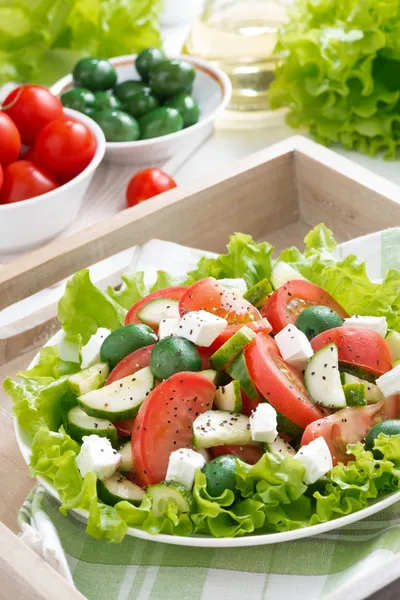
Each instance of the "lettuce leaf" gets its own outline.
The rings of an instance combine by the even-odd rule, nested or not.
[[[57,345],[54,346],[47,346],[42,348],[39,353],[39,360],[35,366],[31,369],[18,372],[17,376],[27,380],[34,381],[41,385],[46,385],[65,376],[75,373],[80,370],[79,364],[64,361],[60,359]]]

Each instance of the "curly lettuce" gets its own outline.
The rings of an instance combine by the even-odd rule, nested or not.
[[[328,145],[337,142],[349,149],[355,149],[372,156],[383,150],[387,159],[394,159],[400,143],[400,114],[399,110],[400,88],[398,84],[400,69],[400,50],[398,38],[398,24],[400,16],[400,0],[369,0],[363,3],[356,0],[298,0],[288,15],[290,20],[280,30],[275,51],[281,61],[276,71],[276,80],[271,86],[269,94],[270,108],[275,109],[285,106],[289,107],[287,122],[292,128],[306,127],[318,142]]]

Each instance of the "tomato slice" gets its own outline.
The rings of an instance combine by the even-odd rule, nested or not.
[[[229,324],[244,323],[261,319],[259,311],[251,304],[236,293],[223,287],[217,280],[212,277],[208,277],[197,282],[186,289],[179,302],[179,311],[181,316],[192,311],[204,310],[227,320]]]
[[[227,326],[218,337],[211,345],[208,349],[210,350],[212,355],[215,352],[235,334],[239,330],[243,327],[243,324],[233,324]],[[272,331],[272,327],[266,318],[263,318],[256,321],[246,323],[246,325],[256,333],[262,332],[269,333]]]
[[[278,288],[269,298],[261,311],[262,316],[266,317],[270,323],[275,334],[282,330],[286,325],[295,323],[298,316],[304,309],[314,305],[323,305],[329,307],[339,314],[340,317],[344,318],[348,316],[342,307],[322,288],[310,282],[301,280],[292,280]]]
[[[263,454],[262,447],[258,446],[247,445],[243,446],[235,445],[228,445],[226,446],[217,446],[210,449],[213,458],[220,456],[227,455],[232,455],[239,458],[243,461],[251,465],[256,464]]]
[[[115,423],[114,424],[117,430],[119,436],[124,437],[131,437],[133,428],[134,420],[135,419],[129,419],[131,420],[122,421]]]
[[[371,428],[377,423],[389,419],[393,419],[398,417],[400,413],[400,396],[396,395],[387,398],[376,404],[364,407],[352,407],[346,408],[315,422],[311,423],[306,429],[302,438],[301,445],[307,445],[312,441],[319,437],[323,437],[327,443],[331,452],[334,465],[341,461],[345,464],[354,458],[346,453],[347,444],[352,444],[358,441],[363,441]]]
[[[321,333],[310,341],[315,352],[333,341],[338,348],[339,361],[345,363],[353,365],[378,375],[381,375],[392,369],[392,353],[387,343],[381,335],[375,331],[370,330],[357,327],[337,327]]]
[[[260,332],[244,350],[246,363],[252,380],[258,390],[276,410],[298,425],[304,428],[310,423],[322,417],[322,413],[309,397],[304,385],[302,375],[292,367],[286,364],[277,352],[273,341],[270,336]]]
[[[154,389],[141,406],[136,417],[132,434],[132,450],[134,458],[137,477],[145,486],[165,480],[170,453],[180,448],[193,448],[193,423],[198,415],[211,409],[216,388],[210,381],[197,373],[191,372],[181,372],[175,374]]]
[[[137,371],[150,365],[150,356],[155,344],[153,344],[141,348],[129,354],[116,365],[107,378],[105,385],[108,385],[118,380],[133,374],[137,372]]]
[[[256,399],[252,399],[246,395],[243,391],[241,391],[242,401],[242,413],[248,416],[250,416],[252,412],[256,409],[258,405],[262,402],[262,398],[260,396]]]
[[[177,286],[173,287],[167,288],[153,292],[143,298],[132,305],[127,314],[125,318],[125,325],[135,323],[141,323],[140,319],[137,317],[137,313],[149,302],[156,299],[161,298],[168,298],[172,300],[180,300],[181,296],[188,288],[184,286]]]

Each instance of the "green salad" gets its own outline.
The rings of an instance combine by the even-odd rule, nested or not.
[[[61,513],[80,508],[88,513],[87,531],[92,537],[120,543],[130,526],[156,535],[231,537],[283,532],[327,522],[363,509],[373,500],[400,489],[400,272],[389,270],[381,283],[370,282],[364,267],[353,254],[340,261],[335,258],[336,243],[331,231],[321,224],[306,234],[304,251],[291,247],[275,256],[269,243],[257,243],[249,236],[238,232],[230,237],[226,253],[214,258],[202,258],[195,269],[180,278],[160,270],[153,285],[146,285],[143,271],[123,276],[121,289],[103,291],[93,284],[87,269],[77,273],[68,282],[57,312],[62,329],[51,345],[42,348],[33,367],[19,373],[17,382],[7,378],[3,386],[14,402],[14,414],[31,446],[30,473],[46,479],[58,492]]]

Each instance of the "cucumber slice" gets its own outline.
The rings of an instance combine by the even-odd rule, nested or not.
[[[210,359],[215,368],[221,370],[225,368],[243,349],[250,341],[256,337],[255,332],[245,325],[239,330],[228,340],[212,355]]]
[[[274,290],[278,288],[289,281],[294,280],[301,280],[308,281],[305,277],[300,274],[297,270],[292,267],[287,263],[283,261],[277,261],[273,267],[271,275],[271,280]]]
[[[199,375],[201,375],[206,378],[210,381],[215,385],[217,384],[218,374],[218,372],[214,370],[210,369],[206,369],[206,370],[199,371]]]
[[[350,363],[339,362],[339,369],[341,373],[344,372],[348,373],[358,378],[362,379],[371,383],[375,383],[378,376],[373,373],[355,365],[349,364]]]
[[[222,286],[239,294],[242,295],[247,291],[247,284],[243,278],[224,278],[217,281]]]
[[[328,408],[337,409],[346,407],[346,398],[342,387],[339,369],[338,368],[338,349],[336,344],[331,343],[317,351],[309,360],[305,369],[304,379],[307,390],[314,402]]]
[[[277,412],[277,426],[278,432],[285,434],[293,438],[297,438],[303,433],[304,429],[302,428],[278,411]]]
[[[140,370],[133,375],[128,376],[98,390],[92,391],[78,398],[78,402],[86,413],[92,416],[109,419],[113,422],[121,421],[133,418],[138,411],[141,404],[149,394],[154,387],[154,377],[149,367]]]
[[[193,429],[194,435],[193,440],[195,448],[209,448],[214,446],[227,445],[244,445],[252,443],[249,418],[243,414],[220,410],[212,410],[199,415],[193,423]]]
[[[278,435],[274,441],[265,445],[268,452],[279,454],[282,456],[294,456],[296,453],[295,449],[287,442],[280,436]]]
[[[395,331],[389,331],[385,339],[389,346],[392,352],[393,357],[393,361],[399,360],[400,356],[400,333]]]
[[[273,293],[273,289],[269,280],[268,279],[264,279],[258,283],[243,294],[243,297],[257,308],[262,308],[269,296],[269,295]]]
[[[343,390],[345,395],[346,401],[348,406],[364,406],[367,404],[365,386],[361,383],[351,383],[343,385]]]
[[[184,513],[191,512],[194,505],[194,501],[192,496],[188,490],[182,485],[175,482],[163,482],[158,484],[152,485],[147,488],[146,492],[153,500],[152,509],[154,516],[161,517],[166,514],[167,507],[169,502],[174,502],[178,509],[178,513]]]
[[[365,388],[365,397],[368,404],[374,404],[380,402],[384,397],[377,385],[368,381],[346,372],[341,372],[341,379],[343,386],[349,384],[363,384]]]
[[[113,506],[119,502],[126,501],[136,505],[140,504],[145,492],[141,487],[132,482],[119,472],[115,473],[104,481],[98,480],[97,483],[97,492],[100,499],[106,504]]]
[[[232,379],[239,381],[241,389],[250,399],[255,400],[259,399],[259,394],[250,377],[244,357],[243,352],[241,352],[231,363],[225,370]]]
[[[145,324],[152,328],[158,328],[159,325],[162,319],[176,318],[180,317],[178,308],[179,301],[166,298],[159,298],[150,301],[138,312],[137,317]]]
[[[240,386],[240,384],[236,379],[228,384],[217,389],[214,398],[214,405],[216,409],[234,412],[242,412],[242,400]]]
[[[95,434],[101,437],[107,437],[114,447],[118,442],[118,432],[114,425],[108,420],[97,418],[90,416],[77,405],[69,410],[63,420],[64,426],[68,434],[75,440],[81,443],[83,436],[89,436]]]
[[[118,451],[122,458],[119,468],[119,472],[120,471],[127,473],[134,473],[135,469],[132,460],[132,444],[130,440],[120,447]]]
[[[97,363],[91,367],[68,377],[68,382],[71,390],[75,395],[80,396],[101,387],[106,380],[109,374],[109,368],[107,363]]]

